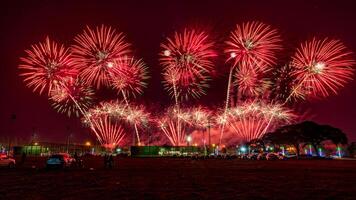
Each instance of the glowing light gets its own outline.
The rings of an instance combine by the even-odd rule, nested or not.
[[[312,151],[312,147],[313,146],[309,145],[309,154],[312,155],[313,154]]]
[[[235,52],[231,52],[230,55],[231,58],[235,58],[237,55]]]
[[[170,50],[164,50],[164,56],[170,56],[171,54]]]
[[[325,67],[325,63],[321,62],[317,62],[313,67],[315,67],[313,69],[315,73],[321,73],[323,71]]]
[[[282,145],[281,150],[282,148],[282,155],[285,156],[285,149]]]
[[[188,138],[186,139],[188,143],[189,141],[189,144],[192,140],[192,137],[190,135],[186,137]]]
[[[318,148],[319,156],[322,156],[323,154],[322,149],[320,148]]]
[[[86,141],[88,142],[85,142],[85,146],[91,146],[91,142],[90,141]]]
[[[107,67],[111,68],[114,67],[114,63],[112,62],[108,62],[107,65]]]
[[[341,151],[341,147],[338,146],[337,149],[337,154],[340,159],[342,156]]]

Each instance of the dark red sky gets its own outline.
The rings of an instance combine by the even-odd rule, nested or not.
[[[71,44],[73,37],[87,25],[110,25],[126,33],[129,41],[133,44],[136,55],[142,57],[150,68],[152,77],[149,87],[140,101],[146,104],[165,105],[170,101],[160,83],[161,79],[159,72],[158,59],[159,43],[168,35],[185,27],[193,27],[209,31],[216,41],[223,41],[236,24],[250,20],[258,20],[270,24],[279,29],[284,39],[284,45],[288,52],[293,52],[293,48],[299,43],[314,36],[338,38],[342,40],[352,51],[356,52],[356,7],[352,1],[325,1],[321,0],[295,1],[238,1],[234,0],[204,1],[195,0],[177,1],[170,0],[158,1],[129,0],[125,1],[14,1],[1,1],[0,12],[0,89],[1,93],[0,112],[0,139],[10,133],[17,137],[29,138],[34,128],[41,139],[61,142],[65,141],[68,126],[74,135],[75,140],[81,141],[89,137],[88,130],[80,128],[79,120],[74,118],[70,119],[63,115],[57,113],[52,109],[45,96],[39,96],[26,87],[18,76],[18,69],[19,57],[24,56],[24,50],[32,44],[43,40],[48,35],[52,38],[67,45]],[[356,140],[356,96],[354,92],[356,88],[356,81],[353,81],[340,91],[339,96],[334,96],[322,101],[317,101],[310,104],[311,112],[316,115],[315,120],[321,123],[327,123],[340,128],[349,135],[351,140]],[[217,105],[222,103],[224,98],[226,77],[220,75],[212,84],[209,95],[204,97],[200,102],[210,105]],[[221,73],[224,66],[219,61],[217,65]],[[11,114],[16,114],[16,120],[11,120]]]

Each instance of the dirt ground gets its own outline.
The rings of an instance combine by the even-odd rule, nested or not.
[[[0,199],[95,199],[99,200],[108,199],[240,199],[281,199],[285,200],[300,199],[356,199],[356,161],[324,160],[258,161],[234,160],[219,160],[215,159],[199,160],[172,158],[122,158],[116,159],[114,169],[104,169],[103,157],[84,159],[86,169],[47,170],[43,167],[44,159],[28,159],[23,167],[18,167],[14,169],[0,169]]]

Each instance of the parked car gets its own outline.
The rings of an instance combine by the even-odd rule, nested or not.
[[[49,168],[66,168],[71,166],[75,161],[76,160],[69,155],[70,154],[64,153],[60,153],[58,154],[54,154],[49,157],[46,162],[46,167]]]
[[[266,159],[269,160],[282,160],[286,158],[281,154],[275,153],[274,153],[269,153],[266,155]]]
[[[253,160],[257,160],[258,154],[256,153],[252,153],[248,155],[248,159]]]
[[[1,156],[0,154],[0,167],[4,167],[13,168],[15,167],[16,161],[12,158],[11,158],[6,155],[2,154]]]
[[[266,160],[267,153],[259,153],[257,157],[257,160]]]

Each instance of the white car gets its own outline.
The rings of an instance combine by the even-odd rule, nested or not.
[[[5,155],[0,155],[0,167],[4,167],[13,168],[15,167],[16,161],[12,158],[9,157]]]

